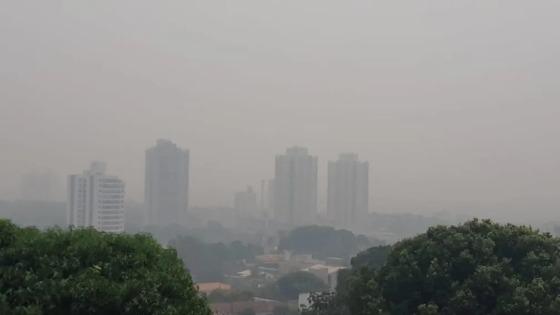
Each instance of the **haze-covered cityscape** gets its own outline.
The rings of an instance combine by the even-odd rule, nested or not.
[[[357,315],[560,314],[560,128],[558,40],[553,36],[560,23],[556,17],[560,2],[467,2],[438,0],[430,3],[391,1],[171,1],[158,3],[146,0],[107,2],[57,0],[0,2],[0,230],[0,314]]]

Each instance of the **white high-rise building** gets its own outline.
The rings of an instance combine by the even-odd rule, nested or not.
[[[330,218],[338,226],[346,228],[353,228],[368,214],[369,194],[369,163],[358,161],[358,155],[349,153],[351,154],[341,154],[336,162],[329,162],[328,167],[328,190],[327,211]]]
[[[276,156],[275,174],[274,183],[274,215],[277,220],[291,226],[304,225],[312,223],[317,213],[317,172],[318,174],[317,158],[308,154],[308,149],[300,147],[293,147],[286,150],[286,154]]]
[[[184,224],[188,205],[189,175],[189,151],[181,149],[177,145],[170,141],[160,139],[155,146],[146,151],[145,180],[145,204],[147,211],[146,223],[150,225],[161,225]]]
[[[124,232],[124,208],[125,186],[124,182],[117,177],[105,174],[106,166],[104,162],[92,162],[90,169],[85,171],[80,175],[71,175],[68,177],[67,212],[67,222],[69,226],[80,227],[93,227],[99,231],[112,232]]]

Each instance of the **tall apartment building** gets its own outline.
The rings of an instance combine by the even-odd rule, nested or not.
[[[317,213],[317,175],[318,171],[317,158],[308,154],[308,149],[300,147],[287,148],[286,154],[276,156],[274,186],[274,215],[276,220],[291,226],[303,225],[312,223]]]
[[[150,225],[161,225],[184,224],[188,205],[189,177],[189,151],[181,149],[171,141],[159,139],[154,147],[150,148],[146,151],[145,178],[145,204],[147,212],[146,223]]]
[[[328,185],[327,212],[330,218],[338,226],[346,228],[352,228],[363,219],[368,212],[369,196],[369,163],[359,161],[357,154],[341,154],[336,162],[329,162],[328,167]]]
[[[67,222],[69,226],[80,227],[93,227],[98,230],[108,232],[124,232],[124,208],[125,186],[124,182],[117,177],[105,174],[106,166],[104,162],[92,162],[90,169],[85,171],[80,175],[70,175],[68,178],[67,209]]]

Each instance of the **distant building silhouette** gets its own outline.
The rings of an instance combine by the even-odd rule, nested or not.
[[[369,162],[359,162],[357,154],[341,154],[336,162],[329,162],[328,167],[328,185],[327,212],[330,218],[338,226],[346,228],[352,228],[363,219],[368,212],[369,196]]]
[[[266,184],[264,206],[265,211],[268,215],[272,216],[272,212],[274,211],[274,179],[270,179],[266,181]]]
[[[273,210],[275,206],[274,198],[275,190],[274,179],[269,179],[266,184],[266,196],[265,205],[269,210]]]
[[[68,180],[67,209],[67,222],[69,226],[82,227],[93,227],[98,230],[108,232],[124,232],[124,210],[125,183],[117,177],[105,174],[106,165],[102,162],[92,162],[90,169],[85,171],[80,175],[69,175]]]
[[[311,223],[315,217],[317,212],[317,175],[318,171],[317,158],[308,154],[308,149],[300,147],[294,147],[287,149],[286,154],[276,156],[275,174],[274,183],[274,215],[276,220],[291,226],[303,225]]]
[[[145,179],[145,201],[147,212],[146,223],[150,225],[159,225],[184,224],[185,217],[188,207],[189,175],[189,151],[181,149],[171,141],[159,139],[155,147],[149,148],[146,152]]]
[[[57,199],[59,192],[59,182],[57,177],[51,170],[34,170],[23,175],[21,180],[20,193],[22,200],[31,201],[52,201]]]
[[[234,207],[238,213],[242,213],[256,215],[258,208],[257,199],[257,195],[251,186],[248,186],[246,191],[236,193],[234,199]]]

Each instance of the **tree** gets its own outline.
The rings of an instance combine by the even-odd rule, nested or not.
[[[313,225],[300,227],[293,230],[285,237],[281,239],[279,246],[280,250],[289,250],[296,253],[311,254],[315,257],[322,259],[329,257],[337,257],[349,260],[351,256],[373,245],[368,239],[363,236],[355,236],[352,232],[345,230],[337,230],[331,227]]]
[[[2,314],[170,314],[209,315],[210,311],[204,299],[199,296],[190,277],[174,250],[163,248],[148,235],[132,235],[103,233],[90,229],[63,230],[58,228],[41,231],[34,228],[20,228],[5,220],[0,220],[0,310]]]
[[[360,253],[351,260],[352,269],[344,269],[339,271],[337,276],[338,280],[337,288],[335,293],[315,293],[310,296],[311,307],[302,314],[306,315],[338,315],[361,314],[379,314],[383,308],[383,303],[375,278],[375,274],[378,269],[385,265],[386,260],[391,248],[390,246],[377,246]]]
[[[382,296],[382,292],[376,280],[376,269],[363,267],[356,270],[354,270],[345,283],[345,290],[338,290],[337,295],[338,299],[336,304],[345,306],[349,313],[353,315],[377,315],[386,314],[384,300]]]
[[[314,315],[330,315],[332,310],[343,306],[353,315],[409,314],[426,315],[471,315],[491,314],[496,315],[528,315],[532,314],[547,315],[560,314],[560,240],[524,226],[500,225],[487,220],[481,221],[475,219],[459,226],[439,226],[430,228],[427,232],[416,237],[399,242],[393,246],[385,264],[379,265],[380,249],[367,251],[354,259],[351,272],[345,275],[334,297],[329,300],[323,298],[313,305]]]
[[[385,265],[388,256],[391,250],[391,246],[386,245],[384,246],[376,246],[359,253],[359,254],[351,259],[352,268],[357,269],[364,267],[372,269],[378,269]]]
[[[366,288],[360,293],[362,297],[368,294],[384,299],[384,308],[391,314],[469,314],[476,315],[488,314],[503,315],[508,314],[525,315],[534,314],[547,315],[560,314],[560,240],[524,226],[500,225],[487,220],[473,220],[462,225],[449,227],[439,226],[430,228],[427,232],[411,239],[405,240],[395,245],[386,263],[373,278],[377,284],[370,289]],[[366,281],[373,282],[365,276],[358,284],[364,286]]]
[[[301,271],[288,274],[278,279],[275,285],[278,289],[278,291],[282,298],[289,300],[297,299],[300,293],[323,291],[328,289],[327,285],[321,280],[314,275],[308,272]]]
[[[235,241],[229,244],[217,243],[206,243],[190,236],[181,236],[169,242],[169,247],[175,248],[196,281],[200,282],[223,281],[228,272],[236,272],[242,270],[246,267],[240,263],[243,260],[253,260],[256,255],[262,253],[262,248],[249,244],[246,245],[239,241]]]
[[[345,315],[349,314],[345,308],[341,308],[342,305],[338,303],[336,294],[329,292],[320,292],[316,293],[311,293],[309,300],[310,306],[302,310],[302,315]]]

